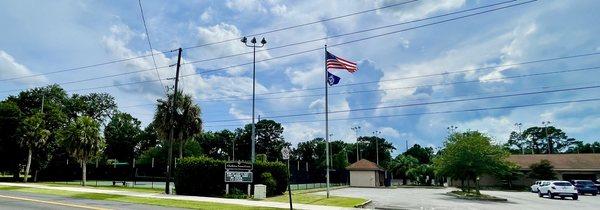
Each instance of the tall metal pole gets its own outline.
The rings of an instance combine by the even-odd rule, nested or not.
[[[541,123],[544,125],[545,135],[546,133],[546,138],[548,146],[547,145],[548,149],[548,154],[552,154],[552,143],[550,138],[549,137],[547,129],[549,124],[552,122],[549,121],[545,121]]]
[[[325,127],[326,135],[325,133],[326,139],[326,190],[326,194],[328,199],[330,196],[329,188],[330,182],[330,172],[329,151],[329,141],[328,120],[328,87],[327,66],[327,46],[326,44],[324,48],[325,50],[325,62],[324,60],[325,67],[324,65],[325,70],[324,74],[325,78],[324,77],[325,91]]]
[[[256,43],[253,43],[253,47],[252,45],[253,51],[253,77],[252,96],[252,119],[251,148],[251,162],[254,163],[255,161],[255,140],[256,142],[255,129],[255,83],[256,79],[255,74],[255,68],[256,48]]]
[[[522,123],[515,123],[514,125],[517,127],[518,131],[518,139],[520,144],[522,144],[523,139],[522,138],[522,133],[521,129]],[[522,152],[522,154],[525,154],[525,150],[524,145],[520,145]]]
[[[181,62],[182,48],[178,48],[178,56],[176,68],[175,84],[174,89],[173,99],[171,109],[171,113],[169,119],[170,123],[169,142],[168,156],[166,180],[165,188],[165,192],[166,194],[170,194],[171,171],[172,162],[173,144],[174,132],[173,119],[176,112],[177,90],[178,92],[179,73],[180,67]]]
[[[378,135],[382,132],[378,131],[374,131],[373,134],[374,134],[376,138],[375,137],[376,145],[376,162],[378,166],[379,164],[379,148],[378,144],[379,140]]]

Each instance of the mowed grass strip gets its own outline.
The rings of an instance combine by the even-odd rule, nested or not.
[[[357,205],[361,204],[367,201],[366,199],[358,198],[347,197],[331,196],[327,199],[325,195],[320,195],[309,193],[298,193],[292,192],[292,197],[293,203],[297,203],[319,205],[331,206],[344,207],[353,207]],[[289,202],[289,197],[287,193],[283,195],[267,198],[266,201],[281,202]]]
[[[88,185],[84,188],[102,189],[109,190],[113,190],[130,191],[135,192],[156,193],[160,193],[164,192],[164,189],[155,188],[133,187],[119,185],[111,186],[95,186],[93,182],[88,182]],[[39,183],[47,186],[66,187],[83,187],[78,183],[71,183],[65,184],[67,183],[51,182],[43,182]]]
[[[74,198],[87,199],[112,201],[132,203],[163,206],[193,209],[217,209],[240,210],[252,209],[263,210],[277,209],[278,208],[258,207],[226,204],[207,202],[190,201],[169,199],[144,198],[129,196],[94,193],[84,193],[67,191],[44,189],[24,187],[0,186],[0,190],[6,190],[30,193],[56,195]]]

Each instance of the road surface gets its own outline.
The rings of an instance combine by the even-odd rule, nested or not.
[[[177,208],[171,208],[158,206],[139,204],[119,202],[100,200],[82,199],[51,195],[27,193],[11,191],[0,191],[0,210],[11,210],[15,209],[26,210],[51,209],[62,210],[80,210],[84,209],[93,210],[121,209],[142,210],[175,209]]]

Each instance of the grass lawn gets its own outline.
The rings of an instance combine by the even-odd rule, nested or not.
[[[163,206],[194,209],[229,209],[234,210],[257,209],[275,209],[277,208],[255,207],[239,205],[224,204],[207,202],[186,201],[182,200],[166,199],[144,198],[128,196],[106,194],[94,193],[85,193],[66,191],[44,189],[23,187],[0,186],[0,190],[8,190],[22,192],[44,194],[57,195],[75,198],[99,200],[103,200],[112,201],[134,203]]]
[[[95,186],[94,187],[93,182],[88,182],[86,188],[102,189],[111,190],[133,191],[136,192],[158,193],[160,193],[164,192],[164,189],[154,188],[131,187],[119,185],[111,186]],[[68,184],[56,182],[39,182],[39,184],[48,185],[46,186],[67,187],[82,187],[80,184],[76,183],[68,183]]]
[[[319,205],[333,206],[344,207],[353,207],[357,205],[361,204],[367,201],[367,199],[346,197],[331,196],[327,199],[325,195],[318,195],[310,193],[310,189],[309,192],[296,192],[292,191],[292,195],[293,203],[297,203]],[[280,196],[270,197],[266,199],[266,201],[281,202],[289,202],[289,198],[287,193]]]

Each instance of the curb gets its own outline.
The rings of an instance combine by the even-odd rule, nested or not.
[[[500,198],[496,197],[492,198],[479,198],[463,196],[455,194],[451,192],[446,193],[446,195],[452,196],[460,199],[471,200],[483,201],[498,202],[507,202],[508,200],[504,198]]]
[[[364,207],[372,202],[372,200],[368,200],[360,204],[353,206],[356,208],[364,208]]]

